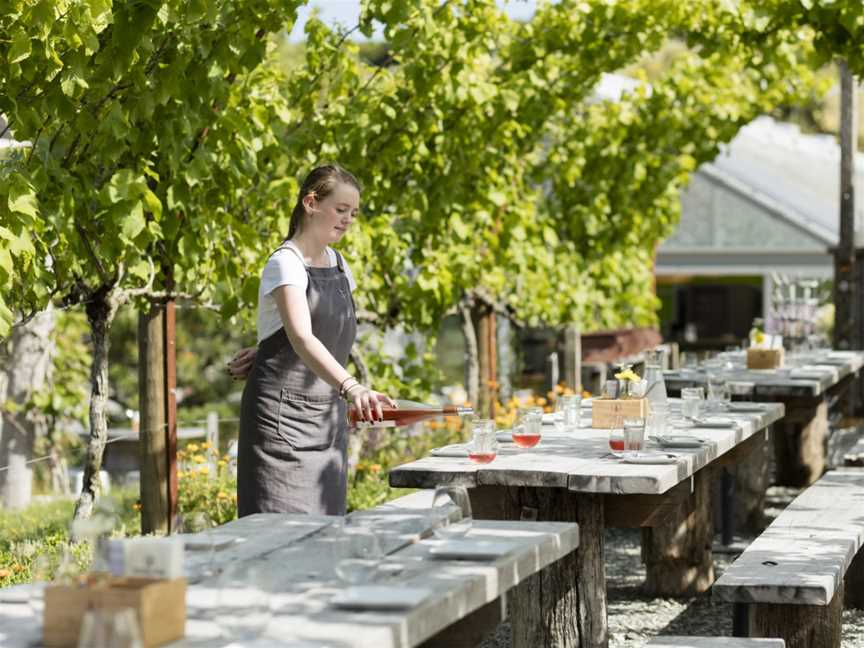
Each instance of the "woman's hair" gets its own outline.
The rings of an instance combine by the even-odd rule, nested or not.
[[[321,200],[327,197],[335,190],[336,186],[342,183],[351,185],[361,192],[361,186],[355,176],[345,169],[335,164],[328,164],[313,169],[304,180],[300,188],[298,199],[292,213],[287,238],[291,238],[298,232],[305,214],[305,208],[303,204],[303,199],[310,194],[317,200]]]

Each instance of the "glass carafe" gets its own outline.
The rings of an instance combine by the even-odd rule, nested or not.
[[[646,422],[646,436],[660,436],[664,434],[669,416],[668,400],[662,368],[663,349],[645,350],[645,367],[644,378],[647,383],[646,397],[648,402],[648,414]]]

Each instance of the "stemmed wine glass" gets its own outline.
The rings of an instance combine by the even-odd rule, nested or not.
[[[251,564],[245,560],[230,565],[218,576],[218,604],[215,619],[224,637],[230,640],[245,641],[254,640],[264,633],[272,617],[272,611],[270,605],[270,574],[263,565]]]

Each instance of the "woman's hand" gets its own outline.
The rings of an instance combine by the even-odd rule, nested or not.
[[[395,401],[385,394],[373,390],[366,386],[356,382],[353,386],[348,388],[347,393],[348,399],[354,406],[359,415],[359,419],[363,421],[373,422],[383,420],[383,413],[382,406],[397,407]]]
[[[257,354],[257,347],[249,347],[239,350],[226,365],[226,372],[235,380],[242,380],[248,377],[254,363],[255,358]]]

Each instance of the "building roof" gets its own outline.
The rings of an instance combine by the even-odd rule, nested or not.
[[[839,181],[840,147],[834,136],[805,134],[796,126],[762,116],[744,127],[713,161],[699,168],[682,194],[682,216],[678,228],[659,248],[657,268],[659,274],[687,273],[722,274],[761,274],[779,264],[778,270],[830,275],[832,267],[830,249],[838,244],[839,218]],[[864,154],[856,156],[856,229],[861,237],[864,230]]]

